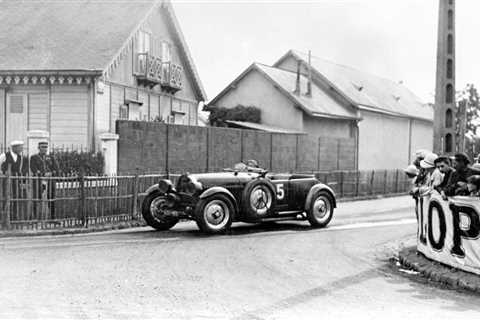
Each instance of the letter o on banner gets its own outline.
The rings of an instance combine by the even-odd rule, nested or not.
[[[446,226],[445,215],[442,208],[441,204],[435,201],[432,201],[429,206],[428,215],[428,239],[430,244],[433,249],[439,251],[443,249],[445,243],[446,233]],[[438,217],[438,223],[439,235],[438,240],[434,239],[433,228],[434,230],[433,221],[433,216],[435,212]]]

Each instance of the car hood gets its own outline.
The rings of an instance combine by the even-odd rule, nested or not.
[[[216,173],[212,173],[192,174],[188,175],[194,178],[201,183],[204,187],[219,186],[232,184],[245,183],[259,177],[259,173],[245,172],[220,172]]]

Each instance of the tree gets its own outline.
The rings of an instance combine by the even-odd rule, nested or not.
[[[462,91],[458,93],[457,102],[457,141],[460,141],[461,130],[459,121],[463,116],[465,120],[465,151],[472,156],[476,156],[476,153],[480,153],[480,132],[477,132],[477,128],[480,124],[480,97],[477,90],[473,84],[467,84],[466,88]]]
[[[261,123],[261,110],[254,106],[248,106],[238,105],[233,108],[229,108],[210,106],[204,110],[210,111],[209,121],[210,125],[215,126],[224,127],[228,125],[224,122],[228,120],[243,121],[257,123]]]

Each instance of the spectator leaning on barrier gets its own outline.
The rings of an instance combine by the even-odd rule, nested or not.
[[[451,173],[450,177],[444,190],[445,196],[452,196],[461,194],[465,194],[467,187],[466,183],[469,176],[474,175],[474,171],[467,166],[471,163],[467,155],[463,153],[457,153],[453,158],[453,164],[455,171]]]
[[[439,156],[434,162],[436,167],[443,176],[442,178],[442,182],[435,188],[440,193],[444,190],[447,185],[447,184],[452,172],[454,171],[452,167],[451,168],[451,163],[449,158],[445,156]]]
[[[476,197],[480,197],[480,175],[474,175],[467,178],[467,183],[468,195]]]
[[[420,166],[425,170],[426,174],[426,178],[425,185],[430,188],[434,188],[441,184],[442,182],[443,177],[440,171],[436,168],[435,163],[435,161],[438,157],[438,155],[434,153],[430,153],[426,155],[424,159],[420,161]]]
[[[425,169],[421,167],[420,162],[424,159],[427,154],[431,153],[431,152],[427,150],[421,149],[422,150],[417,150],[414,155],[415,159],[413,162],[413,164],[418,170],[417,176],[414,181],[414,184],[418,186],[422,185],[426,183],[427,173]]]

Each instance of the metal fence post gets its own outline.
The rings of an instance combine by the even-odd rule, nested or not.
[[[137,218],[137,205],[138,199],[139,181],[139,176],[137,172],[134,177],[132,195],[132,216],[134,219]]]
[[[397,190],[399,189],[398,187],[399,175],[399,171],[397,168],[396,172],[395,183],[395,193],[396,193],[400,192]]]
[[[355,196],[358,197],[359,195],[359,191],[360,175],[360,171],[357,170],[356,173],[356,183]]]
[[[82,217],[82,221],[85,228],[88,227],[88,223],[86,203],[86,195],[85,184],[85,180],[83,172],[82,171],[78,177],[79,181],[80,195],[80,212]]]
[[[375,174],[375,170],[372,170],[372,172],[370,182],[370,194],[373,195],[374,193],[374,182]]]
[[[340,193],[340,197],[343,198],[344,196],[344,179],[345,181],[344,177],[345,173],[346,172],[342,171],[340,173],[340,180],[339,185]]]
[[[10,170],[7,170],[7,173],[5,179],[5,204],[3,210],[4,215],[3,224],[5,229],[10,229],[11,225],[10,224],[10,200],[11,196],[10,194],[11,190],[11,185]]]
[[[384,177],[384,193],[382,194],[386,195],[387,193],[387,184],[388,170],[385,170]]]

